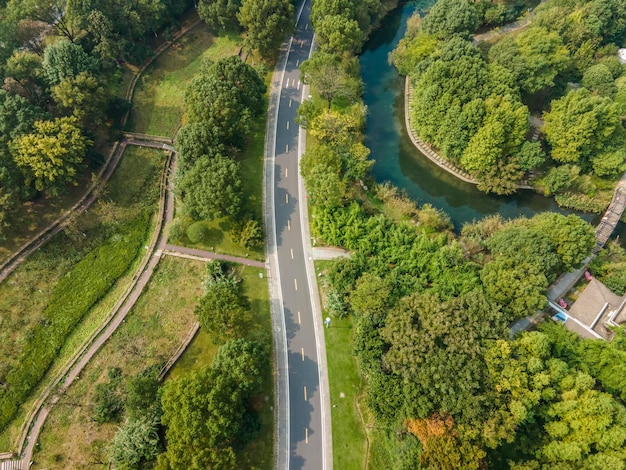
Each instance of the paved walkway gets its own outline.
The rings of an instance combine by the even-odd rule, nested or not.
[[[474,44],[478,44],[480,42],[487,41],[492,39],[509,33],[526,27],[530,24],[534,16],[534,12],[529,12],[522,18],[516,21],[507,24],[500,27],[494,28],[484,33],[475,35],[473,40]],[[537,7],[545,2],[545,0],[541,0]]]
[[[198,249],[190,248],[170,244],[166,244],[163,248],[163,255],[173,256],[204,261],[211,260],[222,260],[259,268],[265,268],[266,264],[263,262],[246,258],[216,253]]]
[[[344,249],[336,247],[312,247],[310,250],[313,260],[332,260],[344,257],[350,258],[350,252]]]

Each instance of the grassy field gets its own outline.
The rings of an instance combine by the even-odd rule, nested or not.
[[[0,286],[0,355],[3,359],[0,365],[0,376],[3,380],[11,370],[21,367],[22,358],[37,332],[41,324],[52,324],[56,322],[55,311],[75,311],[80,323],[72,325],[73,333],[61,339],[67,344],[57,354],[51,372],[56,370],[92,332],[130,281],[131,276],[124,275],[124,271],[131,271],[139,261],[140,248],[131,255],[125,249],[123,261],[115,258],[120,242],[129,236],[129,226],[137,235],[139,248],[143,246],[152,223],[148,215],[155,212],[158,196],[158,183],[164,161],[164,153],[153,150],[129,148],[99,202],[72,224],[70,229],[60,233],[41,249],[30,257],[8,278]],[[82,297],[81,292],[87,288],[90,297],[99,300],[92,306],[87,305],[79,308],[76,304],[69,304],[71,296],[64,293],[68,289]],[[0,448],[7,450],[19,424],[17,419],[13,425],[0,435]],[[111,287],[100,282],[104,273],[111,274],[114,263],[121,276]],[[105,256],[97,257],[103,247],[107,247]],[[97,265],[101,271],[88,272]],[[106,296],[109,289],[114,298]],[[51,339],[51,332],[44,334]]]
[[[342,319],[334,318],[329,328],[325,329],[325,337],[330,388],[331,413],[332,419],[333,464],[334,468],[350,470],[364,470],[368,450],[366,433],[357,406],[357,401],[361,399],[362,384],[355,357],[351,354],[352,348],[352,320],[349,316]],[[322,273],[332,261],[316,261],[315,265]],[[323,284],[319,283],[323,298]]]
[[[108,367],[119,367],[124,377],[130,377],[153,365],[162,363],[173,354],[195,321],[193,310],[202,291],[201,280],[204,273],[204,263],[185,259],[164,257],[161,261],[146,289],[122,325],[85,369],[79,382],[75,383],[50,414],[40,438],[39,452],[34,456],[36,464],[32,468],[70,468],[74,469],[93,468],[95,462],[107,463],[106,449],[119,424],[109,423],[98,425],[92,420],[94,384],[106,381]]]
[[[208,59],[214,60],[235,54],[237,50],[238,37],[214,37],[208,31],[206,24],[200,23],[155,60],[145,71],[137,83],[132,101],[133,104],[127,125],[129,131],[154,135],[173,137],[182,120],[184,92],[187,85],[200,69],[204,61]]]
[[[268,285],[264,270],[246,266],[240,265],[236,268],[238,274],[243,280],[243,291],[249,302],[251,311],[253,315],[253,326],[246,337],[266,344],[271,347],[272,340]],[[271,408],[273,404],[273,376],[268,376],[263,386],[262,395],[259,399],[257,405],[261,421],[261,430],[257,439],[251,442],[239,453],[240,461],[242,468],[251,469],[273,469],[273,412]],[[170,372],[165,380],[173,380],[187,373],[210,365],[213,361],[217,348],[212,342],[210,337],[201,330]]]

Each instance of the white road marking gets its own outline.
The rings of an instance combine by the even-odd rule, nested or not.
[[[293,249],[290,249],[291,255],[291,259],[294,259],[294,256]]]
[[[300,66],[299,65],[299,58],[296,62],[296,67]]]
[[[289,108],[291,108],[292,103],[292,99],[290,99],[289,102]]]
[[[301,348],[302,357],[302,361],[304,361],[304,348]]]
[[[300,312],[298,312],[298,325],[301,325],[302,323],[302,319],[300,317]]]
[[[290,145],[286,144],[286,149],[285,153],[288,153],[289,151],[289,146]]]
[[[289,195],[287,192],[285,196],[286,201],[287,205],[289,202]]]
[[[298,289],[297,279],[294,279],[295,290],[297,291]]]
[[[287,131],[289,128],[289,121],[287,121],[286,126]]]
[[[308,24],[309,23],[305,24],[305,30],[308,30]]]
[[[307,401],[307,393],[306,386],[304,386],[304,400]]]
[[[298,80],[297,90],[301,89],[300,88],[300,80]]]
[[[286,168],[285,171],[285,177],[288,177],[288,168]]]
[[[288,230],[290,230],[290,220],[288,220]]]
[[[305,428],[305,443],[309,444],[308,443],[308,428]]]

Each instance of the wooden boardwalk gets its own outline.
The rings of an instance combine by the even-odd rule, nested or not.
[[[626,182],[623,176],[616,189],[612,200],[596,229],[595,233],[597,242],[593,252],[594,255],[598,253],[608,240],[619,222],[624,212],[626,205]]]

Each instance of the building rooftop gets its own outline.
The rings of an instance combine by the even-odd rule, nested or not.
[[[584,337],[595,337],[594,333],[607,340],[611,339],[613,335],[612,327],[626,321],[626,296],[619,296],[610,291],[604,284],[593,278],[567,312],[569,317],[565,323],[566,327]]]

